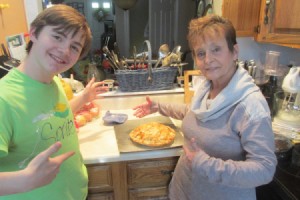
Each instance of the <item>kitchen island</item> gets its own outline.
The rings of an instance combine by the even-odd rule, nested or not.
[[[126,93],[118,92],[114,91],[103,94],[100,99],[95,102],[100,105],[101,111],[100,117],[80,128],[78,133],[81,150],[84,162],[87,166],[89,177],[89,194],[88,199],[93,200],[109,200],[146,199],[167,199],[167,188],[178,159],[182,151],[181,147],[168,148],[125,153],[119,151],[117,140],[113,125],[106,125],[102,118],[108,110],[112,113],[120,113],[128,115],[128,120],[136,120],[137,118],[133,116],[133,107],[141,103],[145,102],[145,98],[148,94],[153,100],[164,101],[171,101],[176,103],[183,103],[183,88],[175,88],[175,90],[150,92]],[[173,124],[180,130],[181,121],[172,119]],[[146,117],[153,117],[160,115],[156,113]]]
[[[167,194],[167,187],[177,162],[178,158],[182,152],[182,148],[180,147],[155,150],[148,150],[136,152],[124,153],[119,152],[116,136],[112,125],[106,126],[101,118],[99,118],[80,128],[78,135],[79,135],[80,146],[84,161],[87,166],[89,174],[89,199],[128,199],[139,199],[142,197],[165,198]],[[110,110],[111,113],[119,113],[128,114],[128,120],[136,119],[133,115],[133,110]],[[174,120],[173,123],[180,128],[180,121]],[[157,116],[159,114],[152,114],[147,117]],[[103,116],[106,111],[104,109],[101,114]]]

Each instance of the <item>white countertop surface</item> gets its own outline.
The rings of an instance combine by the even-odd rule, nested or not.
[[[92,164],[99,163],[116,162],[130,160],[146,159],[168,157],[175,156],[179,156],[182,152],[182,148],[180,147],[161,150],[145,151],[141,152],[121,153],[119,152],[117,142],[115,135],[113,126],[105,126],[103,123],[102,116],[107,112],[103,109],[99,118],[95,119],[79,129],[79,133],[78,133],[81,151],[83,158],[85,164]],[[111,113],[124,113],[128,115],[128,120],[137,118],[133,116],[133,109],[127,109],[125,110],[110,110]],[[178,127],[182,126],[180,121],[172,119],[173,123]],[[152,114],[147,117],[159,116],[159,114]]]
[[[123,92],[117,89],[117,90],[110,91],[102,94],[100,94],[100,96],[105,97],[112,97],[123,96],[140,95],[160,94],[164,94],[164,95],[172,93],[174,94],[179,93],[184,93],[184,89],[181,87],[179,87],[175,86],[174,89],[166,90],[149,91],[133,92]]]

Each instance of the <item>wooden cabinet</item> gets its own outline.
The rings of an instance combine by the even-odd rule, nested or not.
[[[108,164],[105,164],[101,165],[88,165],[87,168],[89,176],[89,182],[88,189],[89,195],[88,199],[91,200],[110,200],[114,199],[113,196],[113,187],[112,170],[112,166]]]
[[[216,0],[215,3],[221,3],[222,13],[221,11],[222,16],[230,20],[236,29],[237,36],[242,37],[246,36],[255,37],[255,40],[259,42],[276,44],[296,48],[300,48],[300,16],[298,13],[300,9],[300,0],[288,0],[290,1],[282,0]]]
[[[239,37],[255,36],[259,17],[260,7],[261,0],[223,0],[222,5],[222,16],[228,19],[232,22],[234,27],[235,27],[238,38]]]
[[[300,17],[299,13],[300,9],[300,0],[288,0],[290,1],[282,0],[262,0],[261,4],[259,22],[259,32],[256,37],[256,41],[263,42],[273,43],[285,46],[295,47],[296,48],[300,48]]]
[[[88,200],[120,200],[155,199],[167,199],[168,187],[173,172],[177,163],[178,157],[169,157],[171,158],[150,159],[144,160],[128,161],[112,163],[102,164],[87,165],[89,177],[89,191]]]
[[[6,46],[6,36],[14,35],[28,32],[26,17],[24,6],[24,1],[22,0],[0,0],[0,4],[9,5],[9,8],[0,9],[0,43],[2,43]]]

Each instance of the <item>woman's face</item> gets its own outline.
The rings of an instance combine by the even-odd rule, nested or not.
[[[215,84],[227,84],[235,72],[236,68],[235,60],[237,60],[238,56],[238,46],[234,44],[234,49],[232,53],[228,47],[227,42],[225,38],[224,33],[219,33],[221,34],[207,35],[204,39],[200,38],[199,39],[193,50],[194,52],[194,60],[197,67],[207,79],[212,81],[214,85]]]

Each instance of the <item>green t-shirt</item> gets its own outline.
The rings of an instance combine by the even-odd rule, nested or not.
[[[45,84],[32,79],[16,69],[12,69],[7,75],[0,80],[0,171],[16,171],[25,168],[32,159],[34,157],[41,152],[57,141],[62,142],[62,148],[53,156],[71,151],[75,151],[75,155],[66,160],[60,167],[60,171],[52,183],[29,192],[19,194],[0,197],[2,199],[35,200],[33,199],[81,200],[85,199],[87,194],[87,170],[83,163],[79,147],[78,137],[74,123],[74,118],[67,99],[59,79],[56,76],[50,84]]]

